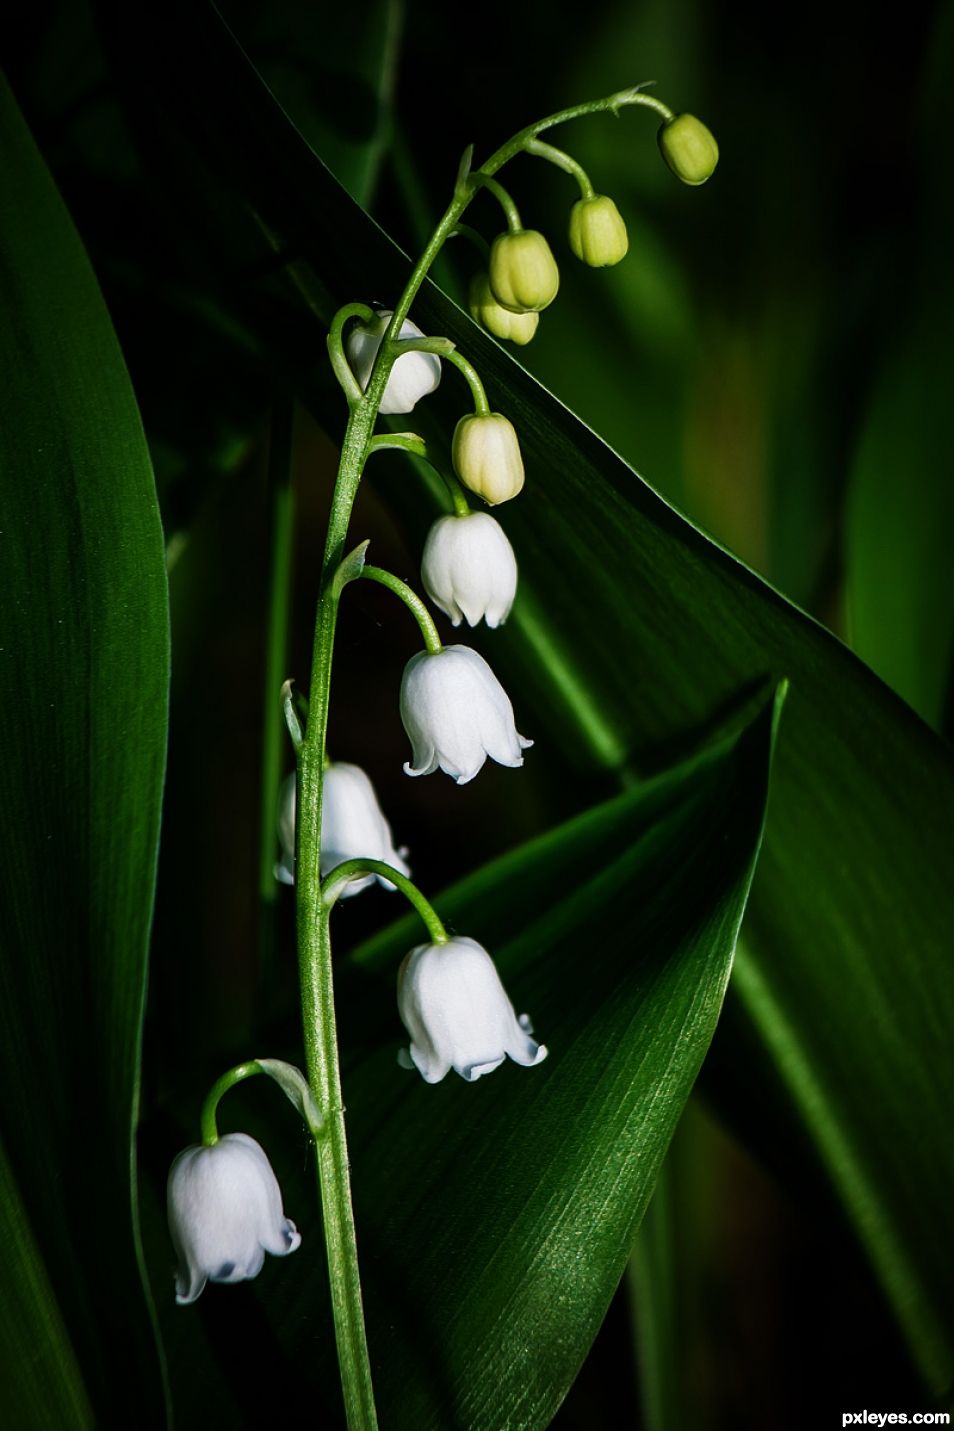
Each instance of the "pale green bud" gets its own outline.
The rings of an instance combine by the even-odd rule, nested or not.
[[[524,345],[532,339],[538,327],[539,318],[536,312],[516,313],[506,309],[497,304],[486,273],[477,273],[470,285],[469,306],[472,317],[497,338],[509,340],[519,345]]]
[[[515,428],[507,418],[497,413],[465,415],[457,424],[452,443],[452,460],[454,469],[461,482],[470,490],[480,496],[490,505],[496,505],[515,497],[524,485],[524,468]]]
[[[593,195],[576,202],[571,210],[569,228],[569,244],[575,256],[591,267],[611,266],[621,261],[628,251],[629,244],[626,226],[613,200],[604,195]]]
[[[559,270],[547,240],[538,231],[523,230],[499,235],[492,245],[489,267],[489,282],[496,301],[504,308],[516,313],[537,312],[549,305],[556,296],[559,286]]]
[[[717,165],[719,154],[717,143],[708,128],[690,114],[683,114],[664,124],[658,131],[657,138],[661,152],[668,166],[681,181],[690,185],[700,185],[710,177]]]

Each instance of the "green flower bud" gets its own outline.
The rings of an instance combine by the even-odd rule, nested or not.
[[[571,210],[569,228],[569,244],[576,257],[592,267],[611,266],[621,261],[628,251],[629,243],[625,224],[613,200],[604,195],[594,195],[576,202]]]
[[[524,486],[524,469],[516,432],[509,420],[497,412],[465,415],[457,424],[452,443],[452,463],[457,476],[468,489],[480,496],[491,506],[514,498]]]
[[[556,296],[559,285],[559,270],[546,238],[537,231],[521,230],[499,235],[492,245],[489,268],[489,282],[496,301],[504,308],[516,313],[537,312],[548,306]]]
[[[661,152],[668,166],[681,181],[690,185],[701,185],[711,176],[717,164],[719,155],[718,147],[712,134],[700,121],[690,114],[683,114],[664,124],[658,131],[657,138]]]
[[[479,272],[470,283],[469,306],[472,317],[497,338],[509,340],[519,345],[524,345],[532,339],[538,327],[539,318],[536,312],[515,313],[500,306],[495,299],[487,275]]]

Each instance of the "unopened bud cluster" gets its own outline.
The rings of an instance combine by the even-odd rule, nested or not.
[[[521,228],[515,210],[508,214],[510,229],[493,240],[487,272],[476,274],[471,284],[469,306],[472,317],[496,338],[524,345],[537,333],[539,313],[556,298],[561,281],[558,266],[546,237],[538,231]],[[582,196],[571,208],[568,229],[568,244],[575,257],[590,267],[601,268],[617,265],[628,253],[629,241],[626,225],[613,198],[595,192],[580,166],[569,156],[532,142],[529,150],[545,156],[577,176]],[[679,179],[690,185],[699,185],[711,176],[718,159],[718,146],[708,129],[692,115],[670,116],[658,131],[658,144],[668,166]]]

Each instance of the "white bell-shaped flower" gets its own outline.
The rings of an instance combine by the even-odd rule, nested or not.
[[[470,782],[483,766],[487,756],[508,767],[523,766],[523,751],[534,743],[516,732],[512,704],[486,661],[475,651],[463,645],[450,645],[435,653],[419,652],[407,663],[402,681],[400,700],[401,719],[412,744],[412,762],[405,763],[404,770],[411,776],[430,774],[440,767],[460,784]]]
[[[284,1216],[281,1191],[265,1152],[255,1140],[241,1132],[222,1136],[214,1145],[188,1147],[174,1159],[168,1178],[168,1222],[179,1265],[176,1280],[176,1300],[180,1305],[196,1301],[207,1282],[234,1283],[255,1277],[262,1268],[265,1252],[282,1257],[296,1250],[302,1240],[293,1222]]]
[[[411,412],[419,399],[437,388],[441,377],[441,361],[434,353],[408,352],[398,357],[392,367],[379,410],[381,414],[405,414]],[[381,311],[368,326],[354,325],[345,342],[345,351],[354,376],[363,391],[367,388],[375,358],[393,315],[391,311]],[[400,330],[400,339],[421,338],[425,335],[413,322],[405,319]]]
[[[531,1037],[532,1029],[527,1015],[517,1017],[490,955],[478,942],[466,937],[457,937],[442,945],[427,944],[416,947],[405,959],[398,974],[398,1003],[400,1016],[411,1037],[410,1059],[428,1083],[437,1083],[453,1068],[464,1080],[473,1081],[497,1068],[507,1056],[522,1066],[535,1066],[547,1057],[547,1049]]]
[[[360,767],[344,762],[332,762],[324,772],[322,807],[320,873],[323,877],[345,860],[363,858],[381,860],[406,875],[410,872],[402,852],[394,847],[391,829],[378,802],[372,782]],[[282,847],[282,859],[274,872],[282,883],[293,884],[296,816],[296,776],[290,775],[285,780],[280,797],[279,834]],[[348,899],[372,885],[376,880],[387,889],[394,890],[393,884],[379,876],[367,875],[348,882],[340,896]]]
[[[483,619],[494,629],[504,622],[510,611],[516,594],[517,566],[512,547],[499,523],[487,513],[473,512],[466,515],[450,515],[439,518],[430,529],[423,552],[421,573],[424,586],[433,602],[458,626],[464,617],[472,628]]]

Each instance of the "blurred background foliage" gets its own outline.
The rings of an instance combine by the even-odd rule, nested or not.
[[[563,271],[562,294],[519,359],[689,517],[848,642],[937,730],[950,734],[954,592],[950,334],[954,317],[951,195],[944,154],[952,126],[954,6],[919,2],[899,13],[855,3],[778,7],[713,0],[598,0],[564,13],[542,0],[492,0],[466,15],[434,0],[360,0],[349,6],[233,0],[221,9],[297,125],[356,198],[413,254],[445,204],[462,149],[474,140],[479,157],[531,117],[643,80],[658,80],[660,98],[709,122],[723,156],[713,183],[695,192],[677,186],[658,158],[648,116],[588,120],[559,136],[618,204],[630,227],[631,255],[618,269],[589,273],[573,265],[563,238],[573,182],[535,160],[520,159],[508,175],[526,223],[550,233]],[[294,983],[281,956],[264,994],[259,971],[258,802],[268,521],[266,475],[270,413],[294,371],[313,364],[317,391],[328,391],[316,329],[284,295],[223,192],[214,233],[184,221],[162,178],[176,164],[180,186],[203,181],[174,137],[144,146],[122,113],[123,76],[110,69],[95,12],[77,0],[55,0],[19,13],[3,48],[10,81],[89,251],[127,359],[153,454],[166,534],[173,614],[173,709],[145,1069],[146,1232],[153,1268],[169,1264],[157,1192],[204,1087],[255,1031],[278,1054],[295,1054]],[[759,1088],[741,1085],[747,1027],[730,1000],[631,1273],[556,1424],[569,1428],[616,1424],[786,1431],[855,1405],[917,1407],[924,1399],[879,1293],[769,1070]],[[419,848],[449,814],[445,789],[402,780],[403,734],[376,721],[376,692],[397,687],[407,651],[386,638],[378,595],[362,593],[344,619],[331,748],[374,751],[374,774],[399,839]],[[517,790],[496,767],[460,795],[467,813],[428,864],[437,884],[604,794],[573,773],[559,790],[530,779]],[[336,450],[311,413],[298,412],[295,447],[296,544],[292,672],[307,672],[317,563]],[[415,562],[372,487],[359,517],[380,562],[409,573]],[[462,299],[474,257],[454,244],[436,276]],[[368,900],[344,913],[349,942],[381,924],[382,903]],[[651,1325],[669,1325],[682,1352],[673,1376],[661,1374]],[[252,1374],[247,1415],[265,1414],[267,1381]],[[472,219],[491,238],[498,223],[489,198]],[[278,950],[291,946],[290,908],[279,908]],[[758,1122],[760,1160],[745,1149]],[[384,481],[408,480],[397,464]]]

